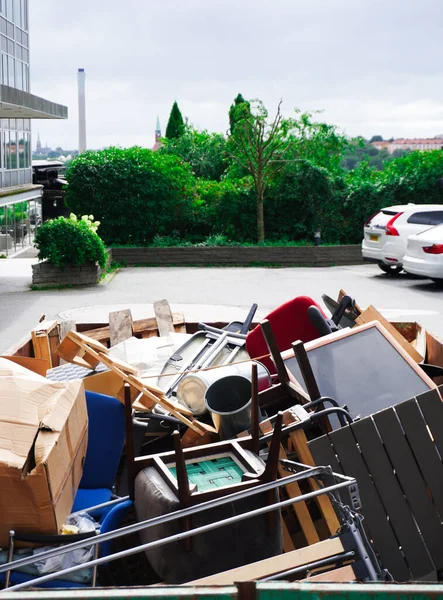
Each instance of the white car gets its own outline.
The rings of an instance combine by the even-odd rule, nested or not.
[[[420,233],[429,228],[443,223],[443,205],[437,205],[425,204],[421,205],[410,204],[387,207],[381,210],[367,220],[364,226],[364,238],[362,242],[362,256],[365,261],[376,262],[384,273],[394,274],[399,273],[403,267],[403,257],[406,251],[407,240],[409,236]]]
[[[419,234],[410,236],[407,243],[407,249],[403,259],[403,268],[408,273],[430,278],[439,283],[443,283],[443,224],[435,227],[430,228]]]

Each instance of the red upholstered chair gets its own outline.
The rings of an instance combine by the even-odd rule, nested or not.
[[[321,336],[316,328],[311,322],[308,316],[308,308],[315,305],[321,312],[323,316],[326,316],[321,308],[312,298],[305,296],[299,296],[281,305],[268,314],[266,318],[270,323],[278,346],[281,352],[290,348],[293,342],[301,340],[304,344]],[[246,348],[251,358],[252,359],[268,354],[268,347],[258,324],[247,336],[246,343]],[[260,360],[270,371],[273,374],[277,373],[271,358],[265,358]]]

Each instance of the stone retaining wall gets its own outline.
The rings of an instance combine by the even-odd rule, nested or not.
[[[32,283],[35,285],[64,285],[81,286],[97,284],[100,276],[100,267],[94,263],[90,263],[80,266],[71,265],[64,268],[59,268],[48,262],[40,262],[32,266],[33,275],[32,276]]]
[[[215,247],[190,247],[150,248],[142,247],[112,248],[111,253],[113,261],[128,265],[159,265],[166,266],[170,265],[185,266],[190,265],[213,266],[246,266],[266,264],[281,266],[301,266],[318,267],[359,264],[363,263],[360,245],[348,245],[344,246],[268,247],[249,247],[237,246]]]

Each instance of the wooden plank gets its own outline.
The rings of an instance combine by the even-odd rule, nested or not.
[[[41,359],[48,361],[51,369],[53,365],[50,340],[49,335],[57,326],[57,321],[53,320],[51,321],[44,321],[32,330],[31,333],[34,351],[34,358]]]
[[[427,333],[424,327],[417,323],[417,332],[416,343],[415,347],[417,351],[423,358],[426,363],[427,349]]]
[[[131,311],[128,309],[117,311],[109,313],[110,347],[114,346],[132,337],[133,333],[133,323]]]
[[[321,541],[308,508],[306,502],[298,502],[292,506],[308,545],[314,544]],[[295,498],[300,496],[303,494],[298,483],[296,482],[284,485],[286,492],[289,498]],[[269,419],[260,423],[260,429],[264,434],[272,431],[272,426]],[[280,478],[287,477],[288,474],[279,461],[278,468],[278,473]],[[287,456],[283,446],[280,446],[280,450],[279,459],[287,459]],[[289,551],[290,548],[284,547],[285,552]]]
[[[47,360],[43,359],[31,358],[27,357],[15,356],[9,356],[3,355],[0,357],[11,361],[29,370],[42,376],[42,377],[46,377],[47,370],[50,368]]]
[[[286,525],[286,523],[283,517],[281,517],[282,536],[283,540],[283,551],[286,553],[295,550],[295,547],[290,534]]]
[[[343,546],[339,538],[332,538],[304,548],[253,563],[244,566],[219,573],[197,580],[189,582],[183,585],[228,585],[243,581],[258,580],[290,569],[309,564],[309,563],[333,556],[344,552]]]
[[[320,538],[317,532],[306,502],[299,502],[293,505],[293,508],[307,542],[309,546],[320,541]],[[299,497],[303,494],[297,481],[289,484],[285,485],[286,492],[290,498],[295,498]],[[280,479],[281,478],[287,477],[288,473],[283,468],[279,461],[278,471]],[[287,455],[281,446],[280,453],[280,459],[287,459]]]
[[[435,505],[440,514],[443,515],[443,467],[441,459],[432,440],[425,421],[424,421],[416,399],[412,399],[396,406],[395,409],[421,472],[433,497]],[[432,401],[436,403],[443,409],[442,403],[437,393],[431,390]],[[438,425],[441,428],[443,421]]]
[[[414,577],[421,577],[433,571],[434,567],[429,557],[408,505],[373,421],[370,416],[351,425],[351,429],[360,448],[361,453],[390,520],[391,525],[398,540]],[[400,423],[392,425],[400,430]]]
[[[344,474],[341,465],[338,461],[330,442],[329,438],[326,434],[308,442],[308,447],[313,457],[314,461],[317,466],[330,466],[335,473]],[[337,493],[344,504],[352,508],[352,501],[348,490],[346,488],[337,491]]]
[[[378,312],[374,306],[370,305],[366,310],[359,315],[355,321],[357,325],[362,325],[374,321],[379,321],[411,357],[417,363],[423,361],[425,355],[421,355],[401,334],[381,313]]]
[[[154,311],[158,327],[160,337],[167,336],[171,333],[174,333],[174,328],[171,311],[169,303],[166,299],[161,300],[153,303]]]
[[[398,541],[395,536],[378,493],[356,444],[355,439],[349,426],[347,426],[328,434],[328,436],[336,453],[345,474],[356,478],[358,485],[363,507],[361,511],[365,518],[365,524],[384,568],[388,569],[396,581],[407,581],[412,577],[400,550]]]
[[[443,341],[437,336],[427,331],[426,334],[427,358],[427,363],[439,366],[443,366]],[[443,384],[443,377],[436,379],[437,385]]]
[[[66,334],[66,336],[57,349],[57,352],[60,357],[67,362],[73,363],[85,367],[94,369],[101,362],[90,354],[85,352],[76,342],[72,340]]]
[[[55,326],[48,334],[50,350],[52,367],[58,367],[60,364],[60,358],[57,353],[57,349],[60,343],[60,336],[59,325]]]
[[[143,319],[133,321],[133,333],[135,336],[148,337],[153,337],[158,335],[158,325],[155,317]],[[93,328],[83,331],[83,334],[91,338],[101,342],[108,342],[110,339],[110,330],[109,325]],[[172,313],[172,318],[175,332],[180,333],[186,333],[186,326],[183,312],[178,312]]]
[[[315,462],[308,447],[306,435],[304,431],[300,429],[289,434],[289,438],[299,458],[300,462],[306,465],[314,466]],[[321,495],[316,498],[316,502],[325,521],[331,535],[334,535],[340,527],[340,523],[328,495]],[[288,411],[284,416],[284,422],[287,426],[294,421],[292,414]],[[313,491],[320,489],[318,485],[313,479],[309,479],[309,485]]]
[[[443,529],[439,518],[436,513],[429,495],[406,438],[398,425],[398,419],[392,407],[374,415],[375,422],[398,478],[428,549],[435,564],[438,569],[443,567],[443,546],[441,542],[443,533]]]
[[[67,333],[67,332],[71,330],[76,331],[76,322],[73,320],[62,320],[59,324],[59,341],[61,342],[66,337]],[[66,362],[65,360],[61,358],[58,354],[58,349],[57,347],[56,352],[59,357],[59,363],[61,364],[65,364]]]
[[[98,342],[79,332],[71,330],[67,332],[65,339],[69,339],[77,343],[81,347],[90,348],[98,352],[102,352],[106,354],[109,352],[109,349],[104,345]]]
[[[443,428],[441,425],[443,422],[443,402],[435,402],[436,393],[433,389],[432,391],[421,394],[417,397],[418,403],[430,430],[435,444],[436,445],[441,457],[443,457]],[[443,387],[439,387],[440,394],[443,394]]]
[[[324,582],[338,583],[356,581],[356,576],[353,567],[350,565],[348,565],[343,567],[331,570],[326,572],[320,573],[304,579],[300,580],[300,583],[308,583],[321,581]]]

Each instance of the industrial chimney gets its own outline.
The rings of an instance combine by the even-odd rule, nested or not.
[[[87,149],[86,136],[86,118],[85,95],[85,70],[82,68],[78,68],[78,102],[79,124],[79,153],[83,152]]]

